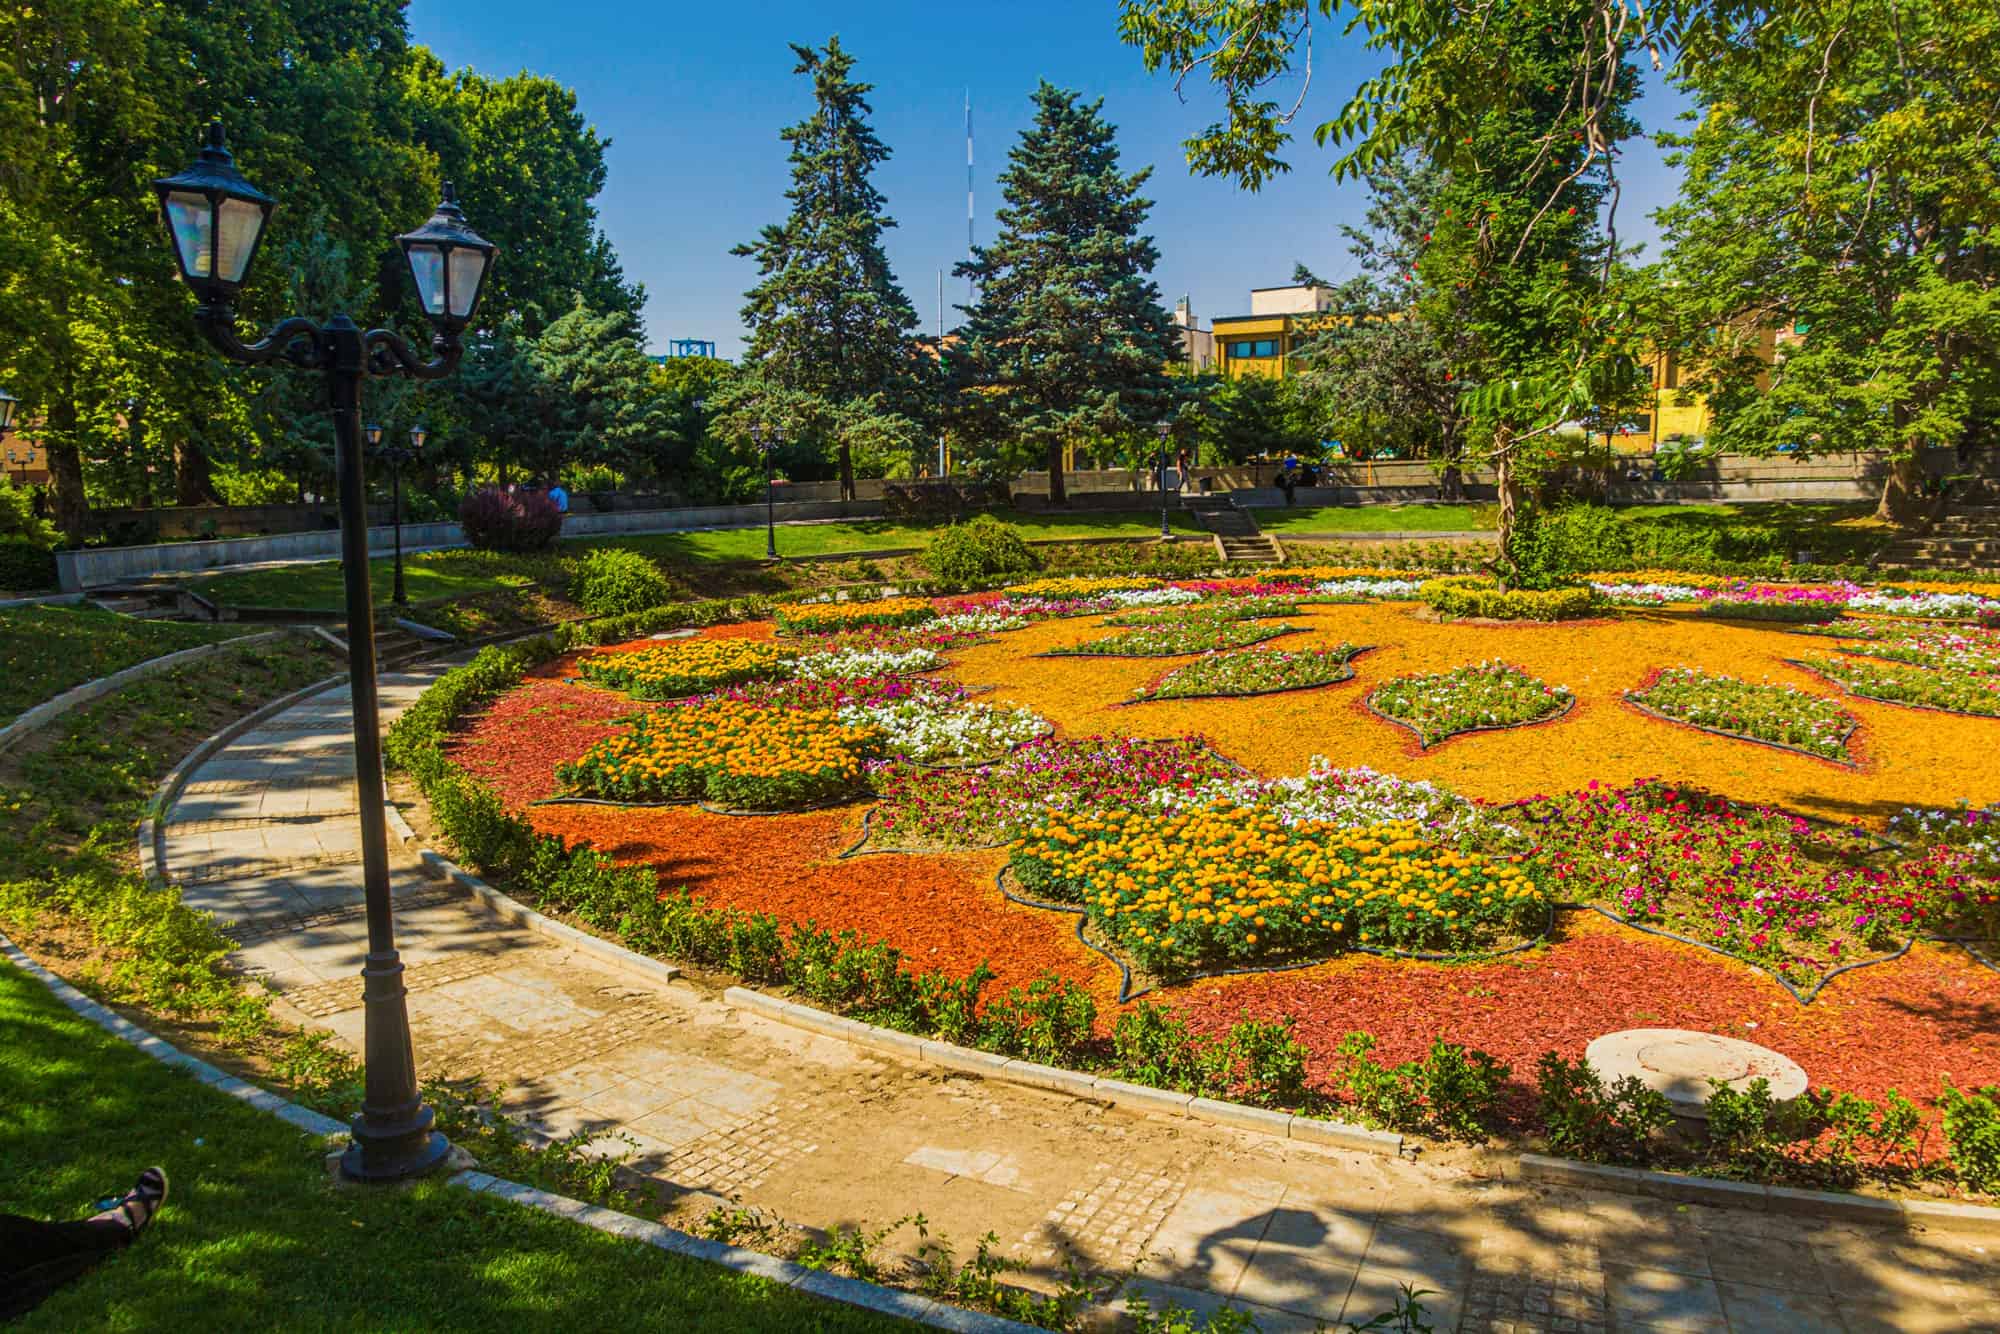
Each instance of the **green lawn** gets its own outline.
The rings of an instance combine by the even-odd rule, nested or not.
[[[912,1326],[811,1299],[768,1281],[741,1276],[429,1180],[403,1189],[332,1184],[311,1138],[138,1053],[59,1005],[33,977],[0,963],[0,1199],[9,1212],[52,1219],[76,1218],[99,1195],[123,1189],[149,1163],[165,1165],[172,1183],[167,1207],[140,1241],[53,1297],[17,1327],[30,1330],[518,1330],[890,1331]]]
[[[1388,505],[1260,509],[1252,512],[1259,526],[1266,531],[1281,534],[1343,533],[1491,531],[1495,524],[1495,507],[1488,504],[1412,504]]]
[[[25,710],[71,688],[154,657],[247,633],[256,627],[137,620],[87,607],[48,604],[0,610],[0,726]]]
[[[536,580],[561,585],[555,562],[463,552],[432,552],[405,558],[405,588],[411,603],[489,593],[511,581],[522,584]],[[226,605],[334,609],[342,605],[343,591],[339,563],[328,562],[210,575],[191,581],[195,592]],[[874,550],[921,549],[927,545],[942,523],[882,520],[781,525],[776,536],[780,554],[789,557],[829,556]],[[561,552],[575,555],[603,545],[629,548],[673,565],[763,559],[767,534],[760,528],[577,539],[562,542]],[[1115,537],[1142,539],[1159,531],[1157,510],[1126,514],[1033,516],[1008,514],[1005,518],[1030,541]],[[383,559],[371,562],[371,585],[377,605],[387,605],[392,592],[392,561]],[[1185,513],[1172,514],[1175,530],[1185,533],[1199,531]]]

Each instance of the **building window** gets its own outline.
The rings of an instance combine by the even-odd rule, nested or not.
[[[1279,345],[1276,339],[1232,342],[1228,346],[1229,355],[1233,358],[1243,359],[1258,358],[1273,358],[1279,356]]]

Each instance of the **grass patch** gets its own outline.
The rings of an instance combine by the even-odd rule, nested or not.
[[[1497,525],[1497,507],[1489,504],[1412,504],[1259,509],[1252,512],[1261,530],[1277,534],[1492,531]]]
[[[86,682],[160,656],[249,633],[255,627],[139,620],[93,608],[46,604],[0,610],[0,726],[27,709]]]
[[[911,1328],[902,1322],[823,1304],[771,1282],[734,1274],[429,1180],[402,1189],[335,1186],[311,1138],[142,1055],[62,1007],[31,977],[0,963],[0,1195],[11,1212],[52,1219],[77,1218],[99,1194],[123,1189],[144,1165],[165,1164],[172,1182],[169,1204],[139,1243],[57,1293],[16,1327],[26,1330],[283,1329],[612,1329],[639,1323],[669,1329],[875,1331]]]

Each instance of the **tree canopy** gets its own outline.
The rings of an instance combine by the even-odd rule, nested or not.
[[[1179,358],[1177,336],[1151,275],[1159,257],[1153,239],[1142,231],[1152,203],[1139,193],[1151,171],[1122,172],[1113,127],[1101,116],[1102,104],[1043,82],[1034,93],[1035,118],[1009,152],[997,238],[954,269],[957,276],[972,278],[978,297],[966,312],[962,341],[946,352],[963,428],[1011,469],[1037,451],[1045,456],[1051,500],[1063,500],[1063,445],[1097,437],[1123,438],[1176,415],[1178,390],[1166,367]]]

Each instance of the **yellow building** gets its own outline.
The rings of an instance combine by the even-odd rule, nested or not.
[[[1333,302],[1332,289],[1310,285],[1252,289],[1250,314],[1215,318],[1212,323],[1216,369],[1224,376],[1259,375],[1281,378],[1289,374],[1296,341],[1314,327]]]

